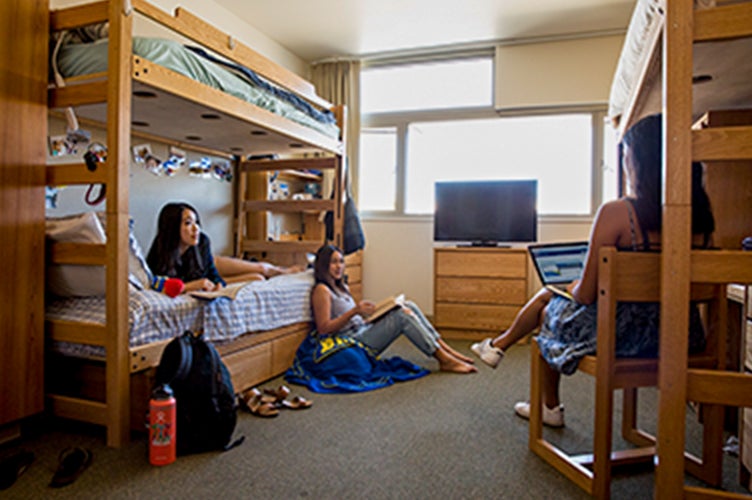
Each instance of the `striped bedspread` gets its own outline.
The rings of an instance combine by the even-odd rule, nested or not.
[[[310,292],[313,285],[312,270],[301,273],[278,276],[269,280],[252,282],[241,289],[234,300],[222,297],[210,301],[198,299],[183,294],[173,299],[161,293],[150,290],[139,291],[131,286],[129,296],[130,348],[171,338],[187,330],[203,331],[207,339],[215,342],[230,340],[249,332],[264,331],[303,321],[311,321]],[[105,297],[55,299],[46,305],[46,320],[82,321],[97,324],[105,324]],[[90,358],[104,357],[104,348],[64,342],[55,342],[52,349],[65,355]]]

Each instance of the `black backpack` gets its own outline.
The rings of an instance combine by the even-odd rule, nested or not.
[[[165,384],[169,384],[176,400],[177,425],[176,430],[176,443],[178,455],[219,450],[227,450],[241,444],[244,437],[231,442],[237,419],[237,404],[233,387],[229,372],[213,345],[187,330],[183,335],[175,338],[166,345],[156,372],[156,387]]]

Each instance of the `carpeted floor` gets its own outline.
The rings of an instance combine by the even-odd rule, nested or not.
[[[467,376],[441,373],[373,392],[347,395],[319,395],[291,385],[292,392],[314,400],[313,408],[300,411],[284,410],[277,418],[263,419],[242,412],[236,434],[246,436],[245,443],[232,451],[182,457],[166,468],[148,465],[145,435],[120,450],[105,447],[101,431],[59,424],[0,451],[1,456],[22,448],[33,451],[37,458],[11,488],[0,492],[1,498],[248,498],[252,497],[337,499],[342,498],[474,498],[588,498],[583,492],[527,449],[527,423],[513,415],[512,404],[528,397],[529,347],[521,344],[513,348],[496,371],[480,364],[479,373]],[[567,428],[549,431],[572,451],[586,451],[591,443],[592,378],[579,374],[562,380],[562,394],[566,409]],[[86,446],[94,452],[94,463],[74,484],[58,490],[47,487],[57,465],[58,452],[69,446]],[[612,488],[612,498],[652,498],[653,474],[650,470],[615,477]],[[398,341],[385,355],[398,354],[435,370],[437,366],[404,341]],[[654,430],[655,390],[642,393],[641,423],[649,430]],[[737,459],[726,456],[724,488],[744,492],[737,484]],[[696,449],[700,442],[695,416],[688,415],[688,447]],[[468,354],[469,342],[452,341],[455,347]],[[273,387],[285,382],[280,378],[263,385]]]

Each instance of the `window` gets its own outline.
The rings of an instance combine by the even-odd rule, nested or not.
[[[592,141],[591,118],[587,113],[542,116],[449,121],[411,124],[408,131],[408,144],[405,212],[409,214],[427,214],[433,212],[433,187],[436,180],[473,180],[538,179],[538,212],[542,214],[566,214],[589,215],[591,210],[591,171]]]
[[[428,109],[457,108],[479,106],[488,106],[492,104],[493,65],[490,57],[380,67],[363,70],[361,74],[361,113],[373,113]]]
[[[389,211],[395,210],[396,191],[397,137],[395,128],[384,128],[380,129],[362,129],[360,142],[359,185],[369,187],[359,190],[358,202],[361,207],[366,207],[370,210]]]
[[[612,158],[600,160],[604,140],[613,135],[603,124],[603,112],[598,110],[537,109],[534,114],[515,116],[498,116],[492,102],[493,62],[491,55],[480,57],[387,66],[365,67],[361,73],[361,138],[358,191],[359,208],[364,212],[404,215],[428,215],[433,213],[434,184],[437,180],[538,179],[538,212],[542,215],[590,216],[602,200],[615,196],[615,167]]]

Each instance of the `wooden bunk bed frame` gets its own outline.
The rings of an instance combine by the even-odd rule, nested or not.
[[[748,85],[735,89],[738,98],[733,111],[723,111],[729,104],[719,92],[703,101],[693,94],[693,50],[700,44],[720,44],[752,37],[752,2],[718,2],[714,8],[695,10],[692,0],[665,0],[660,34],[652,41],[642,76],[619,123],[622,132],[646,113],[644,101],[652,86],[659,85],[664,123],[664,172],[660,302],[661,310],[659,373],[659,401],[655,497],[661,499],[722,497],[729,498],[738,496],[711,488],[686,486],[684,481],[685,413],[687,401],[743,407],[752,406],[752,375],[730,371],[687,369],[687,343],[689,295],[692,283],[719,284],[752,283],[752,252],[741,251],[741,239],[752,234],[752,218],[749,213],[752,200],[752,113],[740,110],[752,108]],[[708,169],[708,189],[719,226],[721,250],[691,250],[691,161],[703,161]],[[720,184],[736,192],[718,191]],[[719,83],[724,81],[720,75],[712,75]],[[695,120],[702,114],[707,115],[699,123]]]
[[[232,156],[238,168],[241,154],[299,154],[303,152],[323,153],[322,159],[334,172],[333,198],[325,208],[334,211],[334,244],[342,244],[343,142],[225,94],[131,54],[134,12],[247,68],[319,107],[333,110],[343,128],[344,107],[336,107],[317,96],[311,84],[179,7],[172,16],[141,0],[106,0],[50,12],[50,30],[54,32],[109,21],[108,71],[91,78],[77,78],[64,87],[49,90],[48,105],[50,109],[74,107],[80,115],[106,124],[107,161],[94,172],[87,170],[84,163],[47,166],[46,185],[103,184],[107,190],[107,243],[102,245],[58,244],[49,246],[48,261],[61,264],[102,265],[106,267],[106,326],[52,320],[45,323],[48,339],[105,347],[106,361],[79,372],[77,396],[47,393],[48,407],[55,415],[106,426],[108,446],[121,446],[129,440],[131,425],[143,429],[143,415],[151,386],[149,374],[158,362],[165,341],[130,350],[128,320],[128,246],[130,142],[132,121],[147,122],[153,139],[189,149]],[[310,323],[300,323],[269,331],[247,335],[218,347],[231,373],[237,391],[281,374],[291,363],[294,352],[310,328]],[[293,251],[285,242],[268,242],[266,249],[280,252]],[[192,122],[190,133],[201,138],[186,139],[187,132],[180,124]],[[136,90],[148,91],[149,100],[133,97]],[[163,106],[172,106],[173,113],[165,121]],[[206,112],[213,119],[195,119]],[[217,127],[217,117],[222,120],[222,126]]]

